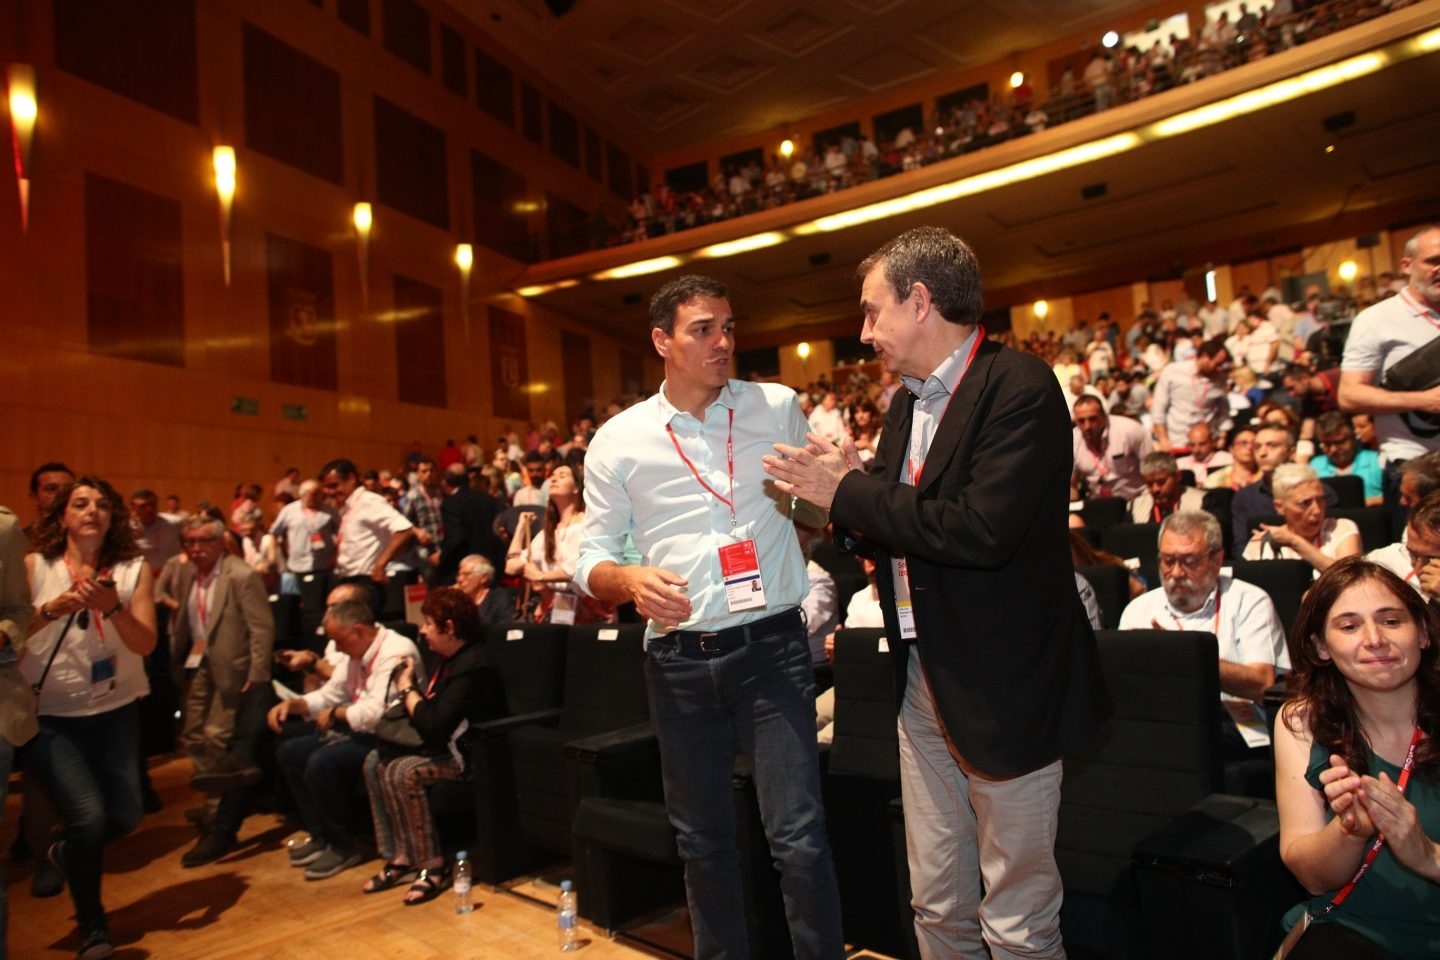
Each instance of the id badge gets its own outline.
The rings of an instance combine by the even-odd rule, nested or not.
[[[908,573],[907,561],[903,558],[893,558],[892,563],[893,581],[896,603],[897,618],[901,637],[905,640],[913,640],[917,637]]]
[[[184,668],[191,670],[198,669],[200,665],[206,650],[207,642],[206,638],[202,635],[198,635],[194,639],[191,650],[184,663]]]
[[[310,532],[309,541],[312,550],[322,549],[325,545],[325,540],[323,534],[317,530]]]
[[[719,547],[719,557],[728,609],[731,613],[766,607],[766,601],[755,542],[753,538],[734,542],[729,542]]]
[[[116,688],[117,683],[118,657],[111,656],[91,663],[91,674],[90,700],[94,702],[109,696]]]
[[[571,625],[575,623],[579,598],[577,593],[566,591],[558,591],[554,593],[550,614],[550,622],[554,624]]]

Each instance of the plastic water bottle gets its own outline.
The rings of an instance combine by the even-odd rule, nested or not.
[[[577,913],[577,898],[570,880],[564,880],[561,885],[561,891],[557,907],[557,923],[559,935],[560,951],[573,951],[579,949],[581,945],[578,938]]]
[[[467,851],[457,851],[453,874],[453,888],[455,903],[455,913],[460,914],[468,914],[474,910],[472,892],[471,868]]]

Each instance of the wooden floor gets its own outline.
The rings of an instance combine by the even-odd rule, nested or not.
[[[300,870],[289,868],[283,845],[292,832],[274,815],[251,816],[242,831],[240,849],[216,863],[189,870],[180,868],[179,857],[198,837],[183,813],[200,799],[188,789],[189,761],[174,758],[152,765],[152,778],[166,805],[160,813],[146,816],[137,831],[108,848],[103,892],[117,957],[123,960],[228,960],[310,960],[340,956],[350,960],[527,960],[558,955],[554,910],[513,893],[477,888],[477,910],[466,916],[455,915],[450,894],[411,909],[402,905],[403,887],[366,897],[359,888],[380,862],[370,862],[326,881],[306,882]],[[4,867],[9,896],[11,960],[58,960],[75,956],[73,909],[68,894],[37,900],[29,892],[32,863],[7,863]],[[582,927],[582,936],[590,941],[580,956],[597,960],[648,956]],[[11,795],[5,812],[2,855],[16,829],[19,798]],[[554,898],[559,893],[549,884],[526,884],[531,895]]]

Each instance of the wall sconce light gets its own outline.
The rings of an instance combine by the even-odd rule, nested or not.
[[[1118,32],[1112,30],[1106,32],[1102,37],[1101,43],[1107,49],[1112,49],[1118,46],[1120,39]]]
[[[811,343],[803,341],[796,345],[796,355],[803,361],[807,361],[812,352]]]
[[[363,303],[368,306],[368,274],[369,244],[373,221],[373,212],[370,202],[358,202],[353,206],[352,219],[356,231],[357,245],[357,254]]]
[[[1049,305],[1047,300],[1042,299],[1035,301],[1032,309],[1034,314],[1039,321],[1043,324],[1049,312]]]
[[[792,138],[786,138],[781,143],[779,147],[779,151],[782,157],[787,160],[793,156],[795,149],[795,144]]]
[[[460,271],[461,281],[461,314],[462,320],[468,321],[468,315],[469,285],[474,254],[472,245],[468,243],[460,243],[455,246],[454,260]]]
[[[1358,275],[1359,271],[1358,264],[1353,260],[1347,259],[1338,265],[1337,272],[1341,280],[1347,283],[1353,282]]]
[[[231,284],[231,218],[236,187],[236,159],[233,147],[227,146],[216,146],[213,150],[213,162],[220,213],[220,227],[224,280],[227,287]]]
[[[1018,89],[1024,82],[1025,76],[1022,71],[1016,70],[1009,76],[1009,84],[1012,89]]]
[[[32,66],[24,64],[11,64],[7,69],[8,100],[22,223],[22,232],[28,233],[28,208],[31,174],[30,154],[38,113],[35,86],[35,72]]]

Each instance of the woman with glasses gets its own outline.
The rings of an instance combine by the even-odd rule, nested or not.
[[[1275,507],[1285,521],[1282,525],[1260,524],[1242,554],[1246,560],[1275,559],[1301,559],[1311,564],[1321,574],[1338,559],[1359,555],[1362,551],[1360,534],[1355,522],[1345,518],[1327,518],[1326,513],[1326,498],[1324,486],[1313,469],[1305,465],[1285,463],[1275,467],[1272,483]]]
[[[46,786],[65,822],[63,839],[49,848],[48,857],[67,879],[78,919],[80,960],[99,960],[113,955],[100,894],[104,844],[133,830],[143,815],[139,771],[140,727],[137,701],[150,692],[143,661],[156,645],[156,621],[151,572],[135,542],[125,502],[106,481],[83,476],[62,490],[41,520],[27,565],[35,611],[21,673],[38,689],[40,731],[22,753],[24,765]]]
[[[1229,447],[1233,462],[1226,466],[1208,473],[1204,484],[1207,489],[1229,489],[1237,491],[1255,481],[1259,476],[1259,468],[1255,453],[1255,430],[1248,428],[1244,428],[1234,434]]]
[[[1352,557],[1333,564],[1307,594],[1289,639],[1292,697],[1282,710],[1274,731],[1281,855],[1286,865],[1313,896],[1291,912],[1292,960],[1315,958],[1429,958],[1440,956],[1440,846],[1434,838],[1440,837],[1440,671],[1437,667],[1435,616],[1422,597],[1383,566]]]

